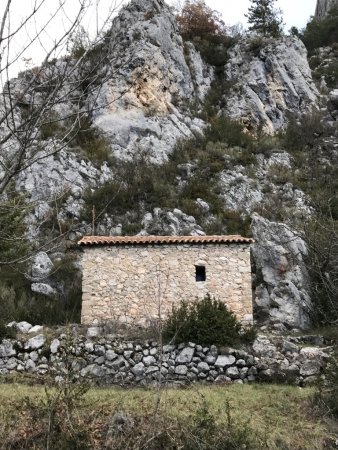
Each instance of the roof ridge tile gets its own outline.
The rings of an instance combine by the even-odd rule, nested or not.
[[[255,242],[253,238],[248,238],[238,235],[221,235],[199,236],[155,236],[152,235],[148,236],[85,236],[77,242],[79,246],[88,245],[136,245],[159,244],[178,244],[191,243],[196,244],[219,243],[229,244],[230,243],[237,243],[250,244]]]

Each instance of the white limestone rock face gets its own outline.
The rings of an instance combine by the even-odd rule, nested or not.
[[[330,10],[335,7],[338,7],[338,0],[317,0],[316,10],[315,12],[315,16],[317,19],[321,19],[325,17]]]
[[[52,199],[61,195],[64,190],[75,198],[79,198],[85,188],[89,185],[95,186],[108,180],[111,176],[110,171],[105,165],[99,169],[95,168],[93,164],[78,157],[69,151],[61,150],[56,154],[37,161],[19,175],[16,186],[18,191],[26,191],[30,193],[33,200]],[[48,141],[45,146],[47,146],[46,155],[50,154],[49,147],[54,144]]]
[[[290,217],[298,218],[307,217],[311,212],[308,199],[304,192],[299,189],[290,182],[281,182],[275,177],[284,171],[292,171],[294,167],[292,157],[286,152],[277,150],[269,155],[258,154],[256,157],[255,171],[253,175],[251,165],[249,168],[239,165],[227,170],[222,171],[219,175],[219,184],[221,188],[220,196],[223,200],[226,208],[240,213],[246,216],[251,215],[256,208],[262,206],[270,208],[269,204],[276,198],[280,199],[283,203],[283,207]]]
[[[82,197],[84,190],[88,187],[96,187],[113,178],[111,170],[104,163],[99,170],[90,162],[76,156],[69,151],[62,150],[59,152],[37,161],[25,170],[20,173],[16,181],[16,187],[19,192],[29,192],[31,200],[34,202],[34,209],[27,215],[28,235],[29,239],[34,239],[38,237],[40,232],[39,227],[41,223],[50,216],[57,200],[64,199],[63,205],[59,212],[58,219],[65,220],[79,217],[82,208],[84,204]],[[47,142],[46,154],[49,154],[49,147],[53,142]],[[38,264],[35,264],[34,272],[38,272]],[[33,278],[39,278],[38,273],[32,274]]]
[[[145,214],[142,222],[143,228],[139,234],[142,235],[191,235],[189,236],[205,235],[205,233],[201,227],[197,224],[195,218],[184,213],[180,209],[168,210],[158,208],[154,208],[153,212]]]
[[[311,303],[309,293],[309,281],[304,259],[307,253],[306,244],[298,234],[282,223],[271,222],[254,213],[252,223],[252,233],[256,242],[252,247],[253,258],[256,266],[256,277],[260,281],[255,291],[254,298],[257,319],[261,321],[265,319],[267,323],[280,323],[290,328],[306,328],[310,322],[309,315],[311,308]]]
[[[249,212],[253,210],[255,206],[261,203],[264,199],[264,195],[262,187],[257,180],[254,180],[246,175],[243,167],[237,167],[233,170],[228,170],[221,173],[219,179],[220,185],[222,188],[222,192],[221,196],[223,197],[226,207],[232,210]]]
[[[184,45],[178,30],[176,21],[169,7],[161,0],[135,0],[122,9],[112,26],[110,64],[103,68],[105,72],[109,71],[109,79],[92,94],[88,101],[90,109],[93,108],[95,125],[105,132],[110,141],[114,155],[123,159],[131,159],[136,155],[146,155],[151,161],[159,163],[164,162],[179,138],[187,138],[196,132],[203,133],[204,122],[179,111],[179,104],[186,101],[203,98],[209,89],[213,76],[213,70],[204,64],[199,54],[191,44]]]
[[[319,94],[313,81],[307,59],[307,52],[303,43],[297,37],[285,37],[278,39],[263,39],[261,48],[253,49],[253,38],[241,41],[229,53],[229,61],[226,66],[226,72],[228,79],[234,83],[229,96],[225,97],[226,105],[226,111],[232,119],[242,122],[249,131],[256,131],[260,125],[265,132],[272,134],[284,128],[287,123],[287,113],[292,113],[300,115],[308,112],[317,105]]]

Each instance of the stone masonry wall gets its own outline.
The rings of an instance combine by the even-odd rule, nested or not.
[[[292,337],[277,338],[278,343],[263,335],[259,335],[253,344],[242,349],[218,348],[214,345],[204,346],[193,343],[161,346],[157,341],[127,341],[113,335],[97,336],[97,326],[88,330],[87,336],[62,334],[50,341],[44,334],[22,336],[14,340],[4,339],[0,344],[0,383],[3,377],[19,373],[24,374],[53,376],[58,383],[64,379],[92,380],[97,383],[111,385],[150,385],[159,381],[166,384],[201,382],[214,383],[247,383],[256,381],[285,382],[293,383],[303,386],[317,382],[323,372],[332,351],[331,347],[323,347],[324,342],[323,338],[314,336]],[[308,347],[315,344],[322,347]]]
[[[252,323],[252,301],[250,251],[249,245],[235,244],[202,244],[194,245],[180,244],[174,245],[118,246],[85,247],[82,260],[83,278],[82,324],[96,324],[114,320],[130,324],[146,325],[159,318],[165,317],[175,304],[179,304],[181,300],[192,301],[208,294],[221,300],[243,321]],[[206,281],[196,281],[196,266],[205,266]]]

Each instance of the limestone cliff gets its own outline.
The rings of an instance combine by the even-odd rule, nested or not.
[[[287,123],[287,117],[289,113],[300,115],[308,112],[317,105],[319,93],[312,79],[307,59],[307,53],[304,45],[298,38],[285,37],[277,40],[258,38],[247,39],[237,44],[229,53],[229,61],[225,69],[229,80],[233,83],[233,87],[226,99],[226,111],[233,119],[241,121],[249,131],[254,131],[261,126],[265,132],[272,134],[284,128]]]
[[[165,160],[179,138],[188,138],[195,132],[203,133],[203,121],[186,114],[175,105],[179,103],[203,99],[210,87],[213,77],[213,69],[205,64],[192,45],[185,44],[180,36],[175,18],[170,9],[162,0],[134,0],[123,9],[112,25],[111,39],[114,43],[114,52],[120,55],[110,69],[112,75],[108,81],[99,87],[88,100],[91,108],[98,112],[94,114],[94,123],[108,135],[114,155],[127,160],[140,153],[146,154],[151,160],[158,162]]]
[[[319,19],[325,17],[330,10],[335,7],[338,7],[338,1],[336,0],[317,0],[316,10],[315,13],[315,17]]]

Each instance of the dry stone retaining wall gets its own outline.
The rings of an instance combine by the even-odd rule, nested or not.
[[[113,320],[130,324],[146,324],[166,315],[171,311],[174,304],[179,304],[180,300],[192,301],[197,298],[202,298],[209,294],[225,302],[240,320],[252,323],[252,299],[250,253],[249,245],[235,244],[213,244],[203,245],[182,244],[178,245],[136,246],[130,247],[126,246],[112,247],[106,246],[85,248],[82,260],[83,278],[82,324],[95,324]],[[196,281],[196,266],[205,267],[206,281]]]
[[[83,337],[71,338],[64,334],[47,344],[46,337],[42,334],[36,336],[18,340],[4,340],[0,345],[0,376],[16,373],[28,373],[42,375],[49,374],[59,381],[70,373],[74,379],[91,379],[100,384],[137,385],[147,385],[160,381],[167,384],[199,382],[216,383],[249,383],[257,380],[274,381],[285,381],[302,385],[306,385],[318,380],[318,376],[322,373],[329,355],[328,350],[313,346],[302,346],[300,338],[285,338],[277,345],[264,335],[259,335],[251,347],[244,349],[220,349],[215,346],[204,346],[193,343],[161,346],[155,341],[125,341],[113,336],[87,338]],[[306,344],[313,344],[314,340],[307,340]]]

